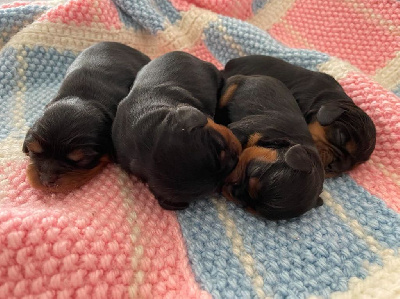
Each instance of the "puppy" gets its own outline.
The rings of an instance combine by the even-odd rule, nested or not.
[[[222,185],[223,181],[236,165],[242,146],[229,129],[214,122],[213,118],[223,81],[220,72],[211,64],[186,53],[177,51],[161,56],[151,62],[140,71],[130,93],[119,105],[112,132],[117,158],[122,168],[147,182],[149,187],[164,209],[185,209],[190,201],[200,196],[211,194]]]
[[[256,55],[229,60],[225,67],[224,74],[227,78],[238,74],[247,75],[264,75],[273,77],[283,82],[292,93],[296,100],[305,118],[324,165],[326,177],[336,176],[355,167],[355,166],[368,160],[374,150],[376,141],[376,130],[373,122],[369,116],[352,101],[336,80],[327,74],[311,71],[291,64],[273,57]]]
[[[30,156],[30,163],[27,168],[27,176],[32,186],[39,189],[52,192],[67,192],[84,184],[97,174],[109,161],[113,155],[113,149],[111,135],[111,128],[118,104],[129,92],[138,71],[151,60],[140,52],[122,44],[111,42],[103,42],[92,46],[82,52],[70,66],[62,83],[57,95],[46,107],[44,113],[27,132],[22,151]]]
[[[228,198],[241,203],[255,213],[272,220],[285,219],[296,217],[323,203],[319,196],[322,191],[324,176],[323,166],[306,123],[296,102],[289,90],[280,81],[268,76],[247,76],[237,75],[228,79],[219,103],[219,110],[215,119],[224,120],[243,146],[243,150],[236,167],[226,180],[222,193]]]

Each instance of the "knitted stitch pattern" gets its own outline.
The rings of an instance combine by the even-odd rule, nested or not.
[[[400,298],[400,99],[400,2],[393,0],[368,1],[364,0],[242,0],[238,1],[218,0],[81,0],[18,2],[0,6],[0,298],[301,298]],[[259,220],[219,196],[194,202],[188,209],[176,213],[163,210],[143,183],[121,171],[118,166],[111,165],[86,185],[66,195],[47,194],[31,188],[24,172],[29,159],[22,154],[22,141],[27,130],[42,113],[45,105],[57,92],[66,70],[80,51],[99,41],[117,41],[135,47],[153,58],[172,50],[184,50],[221,68],[229,59],[249,54],[273,55],[309,69],[323,71],[335,77],[354,101],[371,116],[377,127],[377,147],[369,161],[342,177],[326,180],[323,193],[324,205],[296,219],[276,222]]]

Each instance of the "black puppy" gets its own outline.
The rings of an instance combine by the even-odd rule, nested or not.
[[[177,51],[168,53],[153,60],[140,71],[130,93],[119,105],[112,132],[118,161],[124,169],[146,181],[162,207],[166,209],[182,209],[188,206],[188,202],[200,196],[210,194],[220,187],[226,177],[236,165],[241,149],[240,143],[229,129],[212,121],[223,82],[220,72],[211,64],[186,53]]]
[[[248,75],[264,75],[273,77],[283,82],[292,93],[296,100],[307,122],[325,168],[325,173],[327,177],[338,175],[343,172],[350,170],[355,166],[368,160],[374,150],[376,141],[376,130],[373,122],[369,116],[352,101],[336,80],[327,74],[311,71],[291,64],[273,57],[257,55],[231,59],[225,66],[224,75],[228,78],[237,74]]]
[[[215,119],[223,119],[242,144],[243,150],[236,167],[226,180],[226,184],[223,188],[223,194],[228,198],[241,203],[254,212],[268,219],[286,219],[298,216],[323,203],[319,196],[322,191],[324,176],[323,167],[304,118],[295,100],[289,90],[280,81],[268,76],[247,76],[237,75],[228,79],[219,103],[219,110]]]
[[[113,149],[111,135],[111,128],[118,104],[129,92],[138,71],[151,60],[140,52],[125,45],[112,42],[103,42],[92,46],[82,52],[71,65],[68,70],[57,95],[46,107],[44,113],[28,131],[23,146],[23,152],[29,155],[31,161],[27,169],[27,176],[32,186],[39,189],[52,192],[67,192],[84,184],[99,172],[109,161],[113,154]]]

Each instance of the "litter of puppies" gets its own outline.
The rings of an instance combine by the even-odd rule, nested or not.
[[[231,59],[221,72],[213,65],[184,52],[176,51],[165,54],[151,61],[145,54],[119,43],[104,42],[92,46],[81,53],[68,70],[58,94],[47,106],[43,114],[28,131],[22,149],[31,158],[26,172],[32,186],[47,192],[68,192],[83,185],[98,174],[107,163],[116,162],[127,172],[145,181],[163,208],[174,210],[186,208],[191,201],[218,192],[241,205],[246,209],[268,219],[286,219],[298,216],[323,203],[319,197],[325,177],[337,176],[368,160],[374,150],[376,137],[375,127],[369,116],[348,97],[335,79],[325,74],[304,69],[273,57],[256,55]]]

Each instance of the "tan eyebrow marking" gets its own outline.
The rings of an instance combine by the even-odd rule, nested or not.
[[[264,161],[270,163],[276,162],[278,158],[278,154],[276,150],[272,149],[255,146],[244,149],[242,153],[239,158],[239,162],[235,168],[227,178],[225,183],[233,183],[241,181],[245,173],[248,163],[254,159]]]
[[[256,144],[262,136],[260,133],[255,133],[251,135],[250,136],[246,145],[246,148],[251,147],[256,145]]]
[[[77,150],[74,150],[67,155],[68,159],[69,159],[76,162],[84,158],[85,155],[84,154],[83,150],[79,149],[75,149]]]
[[[28,150],[34,153],[38,154],[43,152],[43,148],[42,147],[36,139],[35,141],[33,141],[28,144],[27,145]]]

